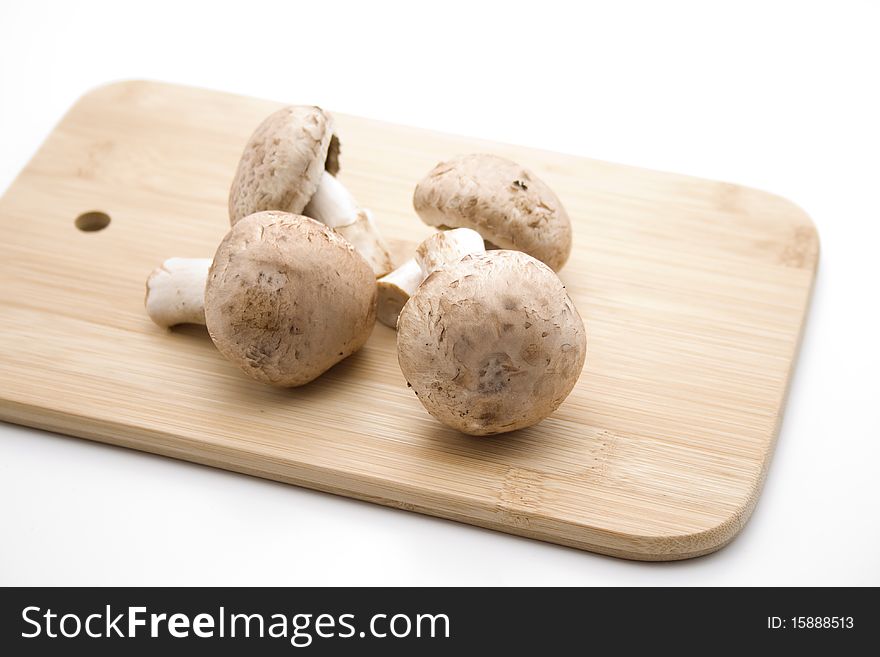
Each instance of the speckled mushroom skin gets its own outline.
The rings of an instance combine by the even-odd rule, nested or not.
[[[446,425],[471,435],[488,435],[529,427],[550,415],[571,392],[585,363],[586,341],[584,325],[561,281],[548,266],[521,252],[499,250],[465,257],[457,266],[436,271],[425,280],[403,308],[398,321],[397,347],[400,369],[428,412]]]
[[[260,124],[245,146],[229,195],[229,217],[232,225],[252,213],[268,210],[277,210],[297,214],[301,213],[317,189],[325,169],[334,176],[338,171],[338,141],[335,137],[332,116],[316,106],[289,106],[276,111]]]
[[[570,219],[555,193],[530,171],[510,160],[490,154],[470,154],[456,157],[437,165],[418,184],[414,192],[413,205],[420,218],[429,225],[448,228],[467,227],[477,231],[489,242],[498,247],[526,252],[557,271],[564,265],[570,255],[572,238]]]
[[[376,284],[371,268],[346,240],[322,224],[306,217],[279,212],[261,212],[242,219],[229,232],[218,247],[208,277],[205,294],[205,319],[210,335],[221,353],[255,379],[277,386],[297,386],[307,383],[363,346],[370,334],[376,318]]]

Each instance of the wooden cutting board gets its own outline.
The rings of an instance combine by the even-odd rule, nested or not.
[[[167,256],[210,256],[227,228],[226,195],[240,152],[252,129],[280,104],[152,82],[115,83],[88,93],[73,107],[0,201],[0,417],[8,421],[125,446],[593,551],[646,561],[680,559],[712,552],[730,541],[746,521],[756,503],[774,446],[817,265],[818,243],[815,228],[803,211],[782,198],[739,186],[440,134],[341,115],[336,116],[343,146],[341,178],[363,205],[372,209],[400,261],[431,231],[416,218],[410,202],[414,184],[438,161],[459,152],[486,151],[509,157],[532,169],[555,189],[574,221],[574,251],[561,275],[588,328],[587,366],[570,397],[551,418],[528,430],[491,438],[472,438],[442,427],[425,412],[397,368],[394,331],[378,324],[367,346],[313,383],[298,389],[276,389],[253,382],[220,356],[200,326],[166,332],[151,323],[143,310],[144,277]],[[112,219],[103,230],[79,231],[74,220],[88,211],[101,211]],[[101,223],[88,215],[79,225],[94,229]]]

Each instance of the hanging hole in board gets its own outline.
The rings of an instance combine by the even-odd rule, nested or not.
[[[111,219],[109,215],[100,211],[90,211],[80,214],[75,220],[75,225],[77,229],[86,232],[93,232],[102,230],[110,224]]]

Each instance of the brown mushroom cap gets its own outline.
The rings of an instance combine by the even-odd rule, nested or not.
[[[413,199],[414,208],[423,221],[432,226],[444,228],[468,227],[477,231],[489,242],[497,247],[522,251],[538,259],[558,271],[569,258],[572,237],[569,217],[555,193],[530,171],[507,159],[489,154],[471,154],[457,157],[439,164],[416,186]]]
[[[220,352],[256,380],[280,386],[297,386],[307,383],[363,346],[370,334],[376,318],[376,284],[371,268],[346,240],[322,224],[306,217],[280,212],[261,212],[247,217],[235,224],[218,247],[208,277],[205,293],[205,319],[210,335]]]
[[[425,280],[403,308],[398,321],[397,347],[400,369],[428,412],[446,425],[468,434],[485,435],[517,430],[539,422],[555,410],[573,389],[585,362],[586,338],[583,323],[561,281],[548,266],[522,252],[501,250],[466,256],[454,267],[436,271]]]
[[[339,144],[335,134],[332,116],[316,106],[289,106],[274,112],[260,124],[245,146],[229,195],[229,217],[232,224],[253,213],[268,210],[279,210],[297,214],[302,212],[317,189],[324,169],[334,176],[339,171],[338,158]]]

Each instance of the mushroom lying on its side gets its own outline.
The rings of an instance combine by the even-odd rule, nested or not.
[[[550,415],[570,393],[583,369],[586,347],[585,327],[562,283],[550,268],[523,252],[499,250],[464,257],[455,267],[439,269],[425,279],[401,311],[397,327],[398,360],[404,376],[428,412],[442,423],[470,435],[487,435],[511,431],[533,425]]]
[[[378,289],[377,315],[380,322],[392,328],[396,328],[399,313],[423,280],[434,271],[458,262],[466,255],[485,252],[483,239],[476,231],[465,228],[437,232],[426,239],[417,247],[415,256],[393,271],[377,281]]]
[[[229,215],[232,226],[244,217],[259,211],[274,210],[306,215],[325,224],[346,238],[369,263],[377,277],[387,274],[393,267],[389,253],[368,210],[359,208],[349,192],[335,177],[339,170],[339,142],[331,115],[316,106],[289,106],[276,111],[264,120],[249,139],[242,154],[229,194]]]
[[[147,279],[146,307],[151,317],[162,327],[183,323],[205,323],[218,350],[253,379],[278,386],[298,386],[309,382],[363,346],[371,332],[376,317],[376,288],[374,274],[365,260],[338,234],[311,218],[280,212],[258,212],[237,222],[219,245],[209,270],[204,259],[169,259]]]
[[[489,247],[522,251],[540,260],[557,271],[566,263],[571,250],[572,234],[570,220],[559,199],[547,185],[531,172],[513,161],[490,154],[469,154],[438,163],[417,186],[413,198],[414,209],[426,224],[440,228],[468,227],[480,233]]]

